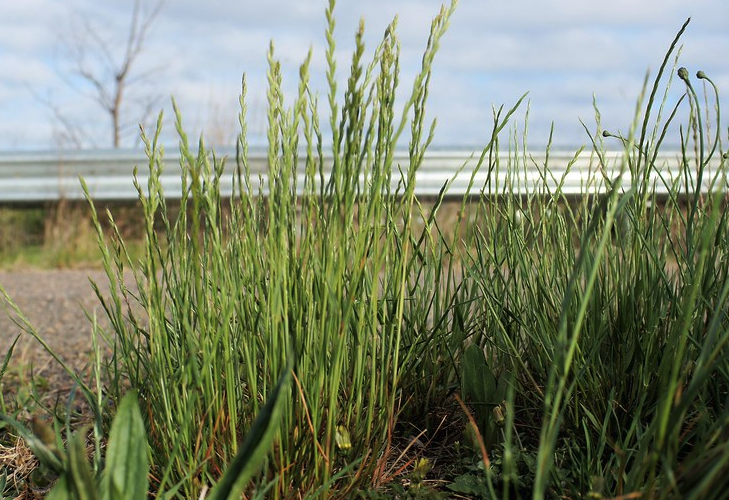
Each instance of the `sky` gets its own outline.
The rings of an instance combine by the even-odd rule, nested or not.
[[[490,138],[494,108],[510,108],[527,91],[527,100],[514,116],[510,134],[521,138],[527,126],[529,147],[544,147],[553,125],[553,146],[573,149],[590,141],[582,124],[595,131],[594,98],[605,130],[628,132],[647,71],[654,76],[679,28],[689,16],[693,18],[682,38],[679,65],[686,66],[692,76],[701,69],[718,85],[724,109],[729,109],[729,30],[729,3],[725,0],[600,0],[520,0],[500,1],[460,0],[436,58],[427,108],[428,119],[437,118],[434,146],[442,148],[481,147]],[[163,141],[170,147],[177,145],[170,98],[174,97],[192,141],[202,132],[208,144],[232,144],[236,136],[242,75],[246,74],[249,138],[253,144],[263,141],[266,124],[266,55],[271,39],[284,71],[284,90],[290,97],[297,87],[298,67],[312,48],[311,85],[325,103],[325,0],[165,0],[130,71],[131,82],[122,102],[123,147],[140,148],[138,123],[144,119],[148,130],[161,109],[164,114]],[[111,147],[110,117],[95,102],[93,89],[74,73],[73,46],[84,48],[87,68],[99,72],[98,46],[85,29],[90,25],[116,61],[121,60],[131,17],[133,0],[0,0],[0,151]],[[442,2],[427,0],[339,0],[335,8],[340,98],[349,67],[358,20],[364,19],[368,58],[391,20],[398,14],[398,34],[401,41],[401,96],[408,92],[420,64],[432,17],[438,12]],[[671,104],[686,90],[681,81],[674,81],[667,97]],[[155,1],[142,0],[142,13],[149,13]],[[679,116],[685,117],[689,108],[683,106]]]

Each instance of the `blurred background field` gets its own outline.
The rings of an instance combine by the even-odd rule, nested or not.
[[[47,202],[41,206],[0,206],[0,268],[9,269],[37,268],[42,269],[67,268],[99,268],[101,264],[99,250],[89,208],[86,202]],[[141,209],[133,203],[124,205],[111,205],[107,207],[114,216],[125,237],[129,239],[130,249],[134,249],[135,245],[141,245],[142,231],[138,225]]]

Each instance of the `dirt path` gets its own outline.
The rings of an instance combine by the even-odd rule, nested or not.
[[[84,309],[91,314],[95,313],[103,325],[104,313],[89,281],[93,279],[103,291],[109,282],[102,270],[22,270],[18,271],[0,271],[0,283],[50,347],[77,369],[81,369],[87,362],[91,347],[91,323],[86,316]],[[58,366],[30,335],[23,333],[13,353],[12,364],[20,364],[25,367],[32,366],[35,374],[57,371]],[[0,295],[0,363],[5,356],[17,335],[22,333],[22,329],[13,321],[14,315]]]

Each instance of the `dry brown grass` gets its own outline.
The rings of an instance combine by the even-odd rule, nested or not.
[[[38,467],[39,463],[37,459],[23,439],[17,437],[11,446],[4,445],[2,440],[0,440],[0,466],[7,472],[7,486],[17,493],[16,500],[27,500],[39,498],[43,492],[30,486],[32,482],[30,478],[34,470]]]

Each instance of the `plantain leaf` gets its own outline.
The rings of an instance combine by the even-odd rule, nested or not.
[[[48,500],[73,500],[74,496],[70,490],[70,484],[68,480],[67,473],[60,476],[53,486],[51,490],[45,498]]]
[[[465,351],[461,363],[461,389],[464,400],[472,404],[483,404],[496,401],[496,391],[497,387],[496,380],[491,370],[488,365],[483,352],[477,345],[470,345]]]
[[[84,428],[74,434],[68,446],[68,472],[71,482],[68,486],[72,488],[74,493],[73,497],[79,500],[99,500],[99,490],[90,468],[86,451],[86,442],[85,440],[88,428]]]
[[[148,474],[149,466],[147,452],[147,441],[146,432],[139,407],[136,393],[132,391],[124,396],[112,424],[107,448],[106,467],[102,475],[101,484],[104,500],[118,499],[131,500],[146,498],[149,490]]]
[[[295,363],[293,355],[289,354],[287,364],[281,374],[278,382],[265,405],[260,411],[252,425],[239,451],[218,483],[213,489],[207,500],[226,500],[240,498],[246,486],[267,455],[280,420],[282,403],[290,383]]]

